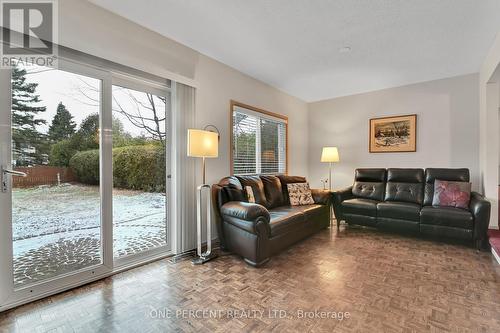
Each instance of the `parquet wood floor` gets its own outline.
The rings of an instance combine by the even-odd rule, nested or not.
[[[254,269],[233,255],[224,255],[202,266],[192,266],[189,260],[174,263],[164,260],[140,267],[91,284],[8,311],[0,315],[0,332],[248,332],[500,332],[500,266],[495,264],[490,253],[477,251],[468,247],[435,242],[368,230],[342,227],[338,235],[334,228],[322,232],[296,245],[273,259],[264,268]],[[349,317],[342,320],[327,318],[299,318],[301,311],[316,311],[332,316],[341,312],[349,312]],[[247,310],[248,319],[231,310]],[[191,313],[187,311],[212,310],[213,314]],[[257,310],[265,311],[261,317]]]

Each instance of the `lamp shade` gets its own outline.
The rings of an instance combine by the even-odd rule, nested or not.
[[[339,155],[337,147],[323,147],[322,152],[321,158],[321,162],[339,162]]]
[[[198,157],[213,158],[218,157],[218,133],[203,130],[195,129],[188,129],[188,140],[187,155],[193,157]]]

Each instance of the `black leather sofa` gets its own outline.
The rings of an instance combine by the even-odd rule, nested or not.
[[[487,248],[487,231],[490,217],[491,205],[481,194],[472,191],[469,209],[464,209],[449,207],[436,207],[432,206],[434,191],[434,180],[439,180],[469,182],[469,169],[446,169],[430,168],[425,170],[421,169],[357,169],[353,186],[333,193],[333,205],[336,218],[348,223],[397,231],[409,232],[442,238],[451,238],[472,241],[477,248]]]
[[[262,175],[260,176],[233,176],[224,178],[217,184],[212,186],[212,198],[215,214],[215,219],[218,230],[220,245],[223,250],[230,251],[243,257],[246,262],[253,266],[259,266],[267,262],[271,256],[279,252],[294,243],[330,225],[331,192],[311,189],[315,204],[302,206],[290,206],[287,188],[288,183],[303,183],[307,180],[303,177],[279,175]],[[243,190],[247,186],[251,186],[256,203],[249,203]]]

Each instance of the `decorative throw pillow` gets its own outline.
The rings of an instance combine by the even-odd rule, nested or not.
[[[256,202],[252,187],[250,186],[245,186],[245,190],[247,195],[247,199],[249,203],[254,203]]]
[[[293,183],[291,184],[287,184],[287,188],[289,195],[290,204],[293,206],[305,205],[314,204],[314,202],[310,188],[308,183]]]
[[[435,180],[434,189],[434,193],[432,205],[434,206],[447,207],[453,207],[467,209],[469,205],[470,200],[471,188],[471,183],[467,182],[444,181],[440,180]]]

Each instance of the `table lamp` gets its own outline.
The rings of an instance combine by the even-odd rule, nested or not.
[[[337,147],[323,147],[322,149],[321,162],[328,162],[329,164],[329,190],[332,191],[332,164],[335,162],[339,162],[339,155]]]
[[[206,184],[206,158],[214,158],[218,157],[219,132],[215,126],[209,125],[202,130],[196,129],[188,129],[187,151],[187,155],[191,157],[197,157],[202,158],[202,170],[203,168],[202,184],[197,187],[197,257],[192,260],[193,264],[202,264],[216,257],[215,253],[212,253],[211,240],[211,200],[210,185]],[[201,236],[202,230],[202,216],[202,195],[204,190],[208,190],[206,198],[207,205],[206,209],[207,231],[207,251],[202,253],[202,240]],[[218,132],[208,131],[206,128],[212,127]]]

